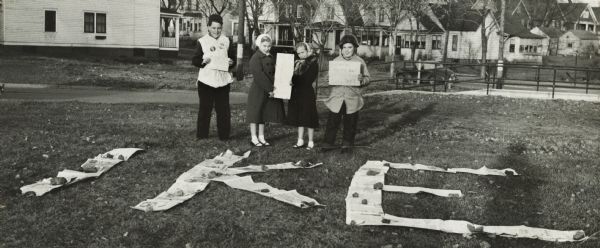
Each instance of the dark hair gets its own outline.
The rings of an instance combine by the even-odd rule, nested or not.
[[[354,35],[348,34],[349,35],[344,35],[340,40],[339,44],[339,48],[342,49],[344,44],[345,44],[349,43],[353,45],[355,49],[358,48],[358,41],[356,37]]]
[[[222,25],[223,25],[223,19],[220,15],[214,14],[212,15],[210,15],[208,19],[208,26],[209,26],[214,22],[216,22]]]

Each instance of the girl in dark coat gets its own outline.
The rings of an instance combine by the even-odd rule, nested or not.
[[[253,75],[253,82],[248,94],[247,113],[247,120],[250,124],[251,138],[252,144],[257,147],[271,145],[265,140],[264,131],[264,122],[281,123],[284,118],[283,100],[273,98],[274,77],[275,67],[275,58],[269,53],[271,46],[271,39],[267,34],[262,34],[257,37],[256,44],[258,49],[250,60],[249,65],[250,70]]]
[[[313,54],[310,45],[302,42],[296,45],[296,52],[299,58],[295,63],[294,74],[292,78],[292,90],[291,97],[288,103],[288,115],[287,124],[298,127],[298,138],[297,143],[292,147],[299,148],[304,146],[304,128],[306,127],[308,131],[308,143],[305,149],[310,150],[314,147],[313,137],[314,135],[314,129],[318,127],[318,115],[316,105],[316,98],[312,83],[316,80],[318,72],[318,65],[316,57]]]

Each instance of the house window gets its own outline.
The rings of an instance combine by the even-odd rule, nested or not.
[[[511,39],[510,41],[509,48],[509,53],[514,53],[515,51],[515,41]]]
[[[586,30],[586,24],[577,24],[577,25],[576,29],[579,30]]]
[[[302,5],[298,5],[297,7],[296,14],[296,18],[302,18],[304,13],[303,12],[303,7]]]
[[[412,37],[410,36],[404,36],[402,47],[403,48],[411,48],[411,43]]]
[[[385,9],[383,8],[381,8],[379,12],[379,22],[384,22],[385,20]]]
[[[457,51],[458,37],[458,35],[453,35],[452,38],[452,51]]]
[[[84,32],[87,33],[94,33],[95,29],[94,21],[94,13],[84,13]]]
[[[389,36],[385,34],[382,36],[382,42],[383,42],[382,46],[388,46],[389,42]]]
[[[523,53],[524,51],[524,46],[522,45],[520,45],[519,50],[520,53]]]
[[[56,32],[56,11],[45,10],[45,32]]]
[[[106,33],[106,14],[101,13],[97,13],[96,16],[96,33]]]
[[[417,38],[417,48],[420,49],[425,49],[426,47],[426,36],[422,35],[419,35]]]
[[[97,13],[85,12],[84,15],[84,33],[106,33],[106,14],[104,13]]]
[[[335,11],[334,7],[328,7],[328,19],[334,19],[335,15]]]
[[[590,24],[589,26],[588,24],[588,31],[594,32],[594,25]]]
[[[567,44],[568,49],[569,48],[573,48],[573,42],[572,44],[571,42]]]
[[[432,49],[435,50],[440,50],[442,46],[441,43],[441,35],[433,35],[432,38]]]
[[[312,30],[308,29],[306,29],[305,40],[306,42],[311,43],[313,42],[313,37]]]

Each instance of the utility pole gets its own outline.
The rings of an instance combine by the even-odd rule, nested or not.
[[[238,28],[237,51],[237,60],[236,77],[238,81],[240,81],[244,79],[243,61],[244,41],[245,43],[244,34],[244,17],[246,12],[245,1],[246,0],[237,0],[239,1],[238,22]]]
[[[497,89],[502,89],[504,77],[503,76],[503,67],[504,51],[505,43],[504,34],[505,18],[506,0],[501,0],[501,6],[500,27],[500,40],[498,57],[497,74],[497,78],[498,82],[497,85]]]

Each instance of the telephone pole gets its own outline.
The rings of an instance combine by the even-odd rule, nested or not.
[[[500,27],[500,40],[498,57],[497,74],[497,79],[498,81],[496,89],[502,89],[504,77],[503,76],[503,67],[504,51],[505,43],[504,34],[505,18],[506,0],[501,0],[501,6]]]
[[[244,79],[243,61],[243,57],[244,43],[245,42],[244,35],[244,19],[246,11],[245,2],[245,0],[237,0],[239,1],[238,22],[238,28],[237,51],[237,58],[236,77],[238,81],[240,81]]]

